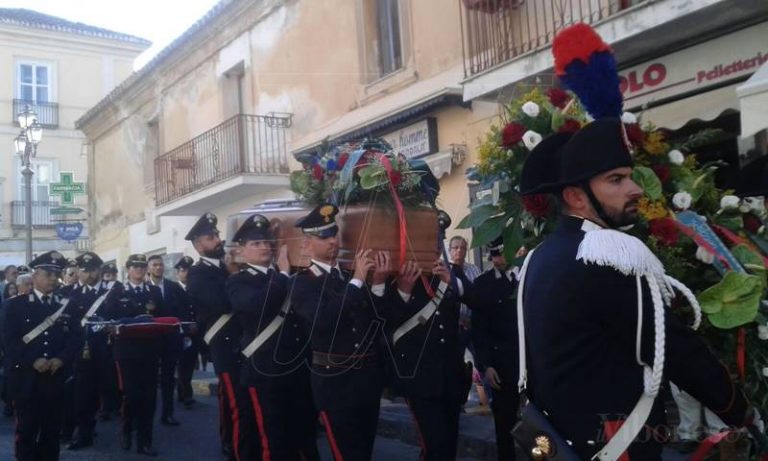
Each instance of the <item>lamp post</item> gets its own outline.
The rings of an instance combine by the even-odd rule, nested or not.
[[[26,262],[32,261],[32,181],[33,171],[31,167],[31,158],[35,157],[38,144],[42,137],[42,126],[38,123],[37,114],[27,105],[22,113],[17,114],[17,120],[21,128],[21,132],[14,140],[14,144],[17,155],[20,155],[22,166],[22,174],[24,178],[25,228],[26,226]]]

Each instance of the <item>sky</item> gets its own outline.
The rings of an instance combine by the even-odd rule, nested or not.
[[[132,35],[147,39],[154,44],[137,59],[133,68],[138,69],[185,31],[215,5],[220,0],[66,0],[0,0],[0,8],[24,8],[82,23]]]

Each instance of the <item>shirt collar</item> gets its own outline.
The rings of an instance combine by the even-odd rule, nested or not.
[[[142,281],[142,283],[138,285],[133,284],[131,281],[126,281],[126,285],[131,289],[134,290],[137,288],[139,288],[143,290],[145,285]]]
[[[219,267],[221,262],[219,259],[212,258],[204,256],[201,256],[201,259],[217,267]]]
[[[180,281],[178,281],[179,284],[185,291],[187,288],[186,284]]]
[[[269,274],[268,273],[269,267],[262,266],[248,263],[248,266],[260,272],[265,275]]]
[[[341,270],[337,262],[335,266],[332,266],[326,263],[321,262],[314,259],[311,259],[312,263],[316,265],[322,269],[326,272],[330,274],[331,273],[331,269],[334,268],[341,272]]]
[[[38,299],[42,301],[43,297],[44,296],[48,296],[50,300],[51,299],[53,298],[53,293],[50,293],[46,295],[36,289],[33,289],[34,292]]]

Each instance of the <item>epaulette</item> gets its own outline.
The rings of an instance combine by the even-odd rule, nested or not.
[[[663,264],[643,242],[637,238],[617,230],[597,228],[586,230],[577,252],[576,259],[588,264],[611,267],[625,275],[652,277],[657,281],[665,298],[671,297],[672,289],[667,280]]]
[[[259,271],[251,267],[248,267],[245,271],[254,276],[258,275]]]

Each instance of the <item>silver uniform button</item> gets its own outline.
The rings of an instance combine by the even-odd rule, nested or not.
[[[229,341],[230,338],[229,337],[225,337],[225,340],[228,341]]]
[[[435,315],[439,316],[440,315],[440,311],[439,310],[435,312]]]
[[[48,335],[48,331],[46,331],[43,333],[45,337],[46,336]]]
[[[443,338],[441,338],[440,341],[441,343],[445,343],[445,339]]]
[[[352,330],[352,332],[356,332],[357,331],[355,327],[353,327]]]
[[[444,328],[443,324],[439,324],[439,329],[444,329]]]
[[[405,356],[405,354],[401,354],[401,358],[404,358]]]
[[[47,343],[49,342],[45,341],[42,343],[47,346],[49,344]]]
[[[44,355],[43,353],[44,357],[48,358],[46,357],[48,357],[48,353],[44,353]]]
[[[359,348],[359,343],[355,343],[354,346],[355,348]]]
[[[295,339],[298,343],[300,340],[300,338],[298,337]]]

